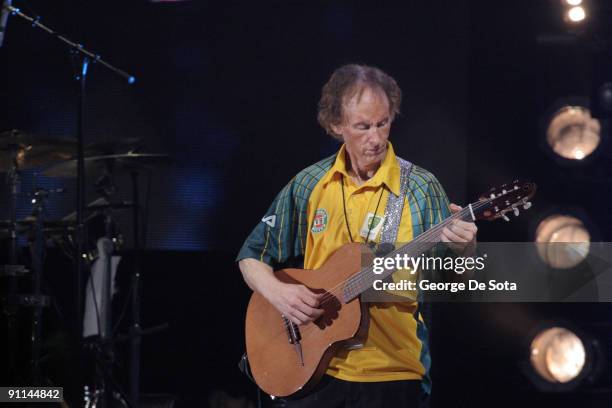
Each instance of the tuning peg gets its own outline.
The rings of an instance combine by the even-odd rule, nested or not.
[[[510,220],[510,218],[505,215],[507,214],[503,213],[502,212],[501,217],[507,222],[511,221]]]
[[[513,210],[514,215],[518,217],[519,215],[519,209],[518,207],[514,207]]]
[[[524,211],[525,210],[527,210],[533,205],[529,202],[525,202],[523,206]]]

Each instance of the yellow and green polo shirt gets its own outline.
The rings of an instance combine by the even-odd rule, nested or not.
[[[369,231],[371,241],[378,241],[389,192],[400,194],[400,168],[390,142],[386,157],[374,176],[360,186],[353,183],[346,170],[345,145],[341,147],[338,153],[308,167],[296,175],[278,195],[263,218],[246,240],[237,257],[237,261],[246,258],[255,258],[270,265],[275,269],[286,267],[319,268],[336,249],[351,241],[346,222],[347,219],[354,242],[365,242]],[[343,380],[363,382],[423,379],[424,390],[429,393],[429,377],[430,359],[427,341],[427,330],[418,310],[417,302],[392,302],[388,303],[368,303],[370,322],[367,338],[362,348],[351,350],[340,350],[330,363],[327,374]],[[446,194],[435,177],[424,169],[413,164],[410,174],[397,241],[406,243],[450,215]],[[378,222],[375,227],[367,228],[373,216]],[[344,215],[342,184],[346,204],[346,221]]]

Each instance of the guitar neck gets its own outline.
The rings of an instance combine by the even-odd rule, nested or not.
[[[480,211],[483,206],[483,202],[476,202],[447,218],[442,222],[437,224],[408,243],[384,255],[384,258],[394,258],[399,255],[401,257],[407,256],[415,258],[419,256],[432,248],[441,241],[442,230],[456,220],[471,221],[476,219],[474,212]],[[384,280],[397,270],[384,268],[383,272],[379,274],[374,274],[373,265],[369,265],[361,270],[346,281],[343,291],[343,301],[347,302],[353,299],[370,288],[376,280]]]

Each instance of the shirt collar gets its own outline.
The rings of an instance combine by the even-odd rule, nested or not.
[[[373,177],[366,181],[362,186],[379,186],[384,183],[390,191],[397,196],[400,194],[400,168],[398,163],[391,143],[387,141],[387,153],[381,165]],[[346,167],[346,148],[344,143],[337,154],[335,162],[322,181],[324,185],[330,182],[337,173],[348,178],[349,176]]]

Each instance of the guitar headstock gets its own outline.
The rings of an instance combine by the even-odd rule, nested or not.
[[[529,201],[536,191],[536,187],[535,183],[523,180],[516,180],[514,181],[491,189],[479,197],[479,211],[475,211],[475,215],[476,219],[494,220],[498,218],[502,218],[506,221],[510,220],[506,213],[513,212],[517,217],[519,213],[519,208],[527,209],[531,207],[531,203]]]

